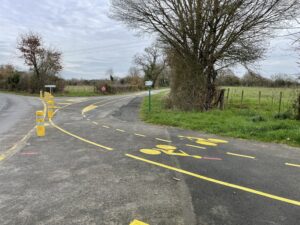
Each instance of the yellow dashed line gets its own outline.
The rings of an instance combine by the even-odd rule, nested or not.
[[[173,141],[157,138],[155,138],[156,140],[165,142],[170,143]]]
[[[104,125],[102,127],[109,129],[111,127]]]
[[[298,201],[278,196],[274,195],[264,192],[249,188],[242,186],[237,185],[211,178],[203,176],[199,174],[194,173],[184,170],[174,167],[159,163],[135,156],[134,155],[126,154],[126,156],[137,160],[161,167],[171,170],[181,173],[198,178],[199,179],[218,184],[224,186],[254,194],[279,201],[298,206],[300,206],[300,201]]]
[[[146,135],[136,133],[133,135],[141,137],[146,137]]]
[[[225,154],[230,155],[240,157],[246,158],[255,159],[255,157],[246,155],[237,154],[229,152],[228,152]]]
[[[298,164],[285,163],[285,165],[295,167],[299,167],[300,169],[300,165]]]
[[[125,131],[126,130],[116,129],[116,131],[118,131],[124,133]]]
[[[54,122],[50,119],[49,121],[51,125],[59,130],[64,133],[69,135],[82,141],[95,146],[111,151],[114,149],[106,146],[104,146],[99,144],[88,140],[79,136],[69,132],[60,127],[53,123]]]
[[[186,144],[187,147],[191,147],[201,149],[207,149],[204,147],[194,145]]]

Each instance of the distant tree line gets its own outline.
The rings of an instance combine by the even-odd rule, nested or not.
[[[238,76],[234,74],[234,72],[229,69],[227,69],[219,72],[218,78],[217,80],[217,84],[221,86],[249,86],[249,87],[253,86],[260,87],[258,86],[265,87],[285,87],[300,86],[300,80],[298,76],[294,77],[289,75],[283,74],[278,74],[274,75],[270,78],[263,77],[263,76],[258,73],[255,72],[250,70],[243,75],[242,77],[238,77]]]

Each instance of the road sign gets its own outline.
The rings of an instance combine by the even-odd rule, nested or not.
[[[150,81],[145,81],[145,86],[150,87],[153,85],[153,81],[149,80]]]
[[[57,87],[55,86],[57,85],[45,85],[45,88],[49,88],[50,90],[51,95],[52,93],[52,89]]]
[[[45,85],[45,88],[56,88],[56,85]]]

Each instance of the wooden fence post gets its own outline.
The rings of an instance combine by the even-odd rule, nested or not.
[[[244,90],[242,90],[241,101],[241,105],[242,107],[244,96]]]
[[[279,115],[281,112],[282,98],[283,93],[284,92],[280,92],[279,105]]]

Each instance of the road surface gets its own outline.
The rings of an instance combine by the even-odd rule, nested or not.
[[[145,124],[138,117],[142,94],[90,98],[66,98],[56,99],[58,109],[54,119],[46,126],[46,137],[39,138],[32,134],[23,146],[10,157],[0,161],[0,224],[95,224],[106,225],[129,224],[136,219],[150,225],[221,225],[249,225],[298,225],[300,220],[300,149],[279,145],[233,139],[175,128]]]

